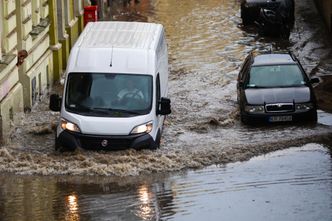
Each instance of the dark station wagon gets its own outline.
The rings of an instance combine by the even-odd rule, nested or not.
[[[312,86],[312,83],[319,83],[319,78],[309,79],[300,63],[296,57],[290,53],[275,53],[255,55],[251,52],[244,61],[238,76],[237,93],[240,110],[241,121],[246,124],[249,123],[251,124],[261,122],[295,122],[304,121],[317,122],[317,116],[316,101]]]
[[[241,0],[241,17],[244,25],[246,25],[254,22],[259,20],[260,13],[261,9],[265,9],[274,11],[281,15],[285,16],[290,23],[294,22],[294,17],[295,1],[293,0]]]

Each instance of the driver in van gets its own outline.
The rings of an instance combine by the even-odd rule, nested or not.
[[[121,101],[129,99],[143,100],[144,98],[144,96],[141,90],[140,90],[135,86],[135,82],[134,79],[128,79],[126,87],[119,91],[119,92],[117,95],[119,101]]]

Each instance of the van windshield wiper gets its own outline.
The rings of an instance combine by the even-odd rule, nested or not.
[[[127,110],[123,109],[119,109],[105,108],[93,108],[90,110],[95,111],[96,111],[100,113],[108,114],[116,112],[125,113],[130,114],[139,115],[142,113],[135,111]]]
[[[140,115],[141,113],[137,111],[128,110],[122,109],[109,109],[109,110],[117,112],[128,113],[129,114]]]
[[[110,114],[111,111],[109,109],[103,108],[91,108],[91,111],[97,113],[106,114]]]
[[[68,110],[69,108],[72,112],[76,113],[80,113],[82,112],[86,113],[90,113],[92,110],[89,108],[85,106],[79,105],[79,106],[74,108],[72,107],[68,107]]]

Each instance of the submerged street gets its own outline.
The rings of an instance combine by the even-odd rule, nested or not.
[[[331,80],[332,62],[332,44],[331,39],[311,0],[296,1],[295,22],[289,41],[259,36],[255,27],[243,28],[240,16],[239,0],[178,1],[174,0],[161,1],[155,0],[142,2],[131,1],[128,5],[116,0],[104,20],[123,20],[157,22],[164,25],[168,43],[170,68],[169,97],[172,102],[172,113],[166,120],[160,149],[153,151],[147,150],[139,151],[131,150],[111,152],[78,150],[73,153],[58,153],[54,151],[54,129],[59,117],[58,113],[49,111],[47,96],[33,111],[22,116],[21,125],[16,125],[7,145],[0,149],[0,179],[3,184],[0,188],[0,220],[22,220],[25,216],[30,220],[198,220],[206,219],[211,220],[280,220],[330,220],[332,212],[332,164],[330,150],[332,146],[332,122],[331,107],[322,85]],[[316,88],[320,108],[317,125],[272,125],[257,127],[249,127],[240,123],[236,92],[236,80],[240,66],[248,53],[253,50],[259,51],[280,50],[290,50],[297,56],[308,74],[320,77],[322,81]],[[54,90],[61,91],[61,86]]]

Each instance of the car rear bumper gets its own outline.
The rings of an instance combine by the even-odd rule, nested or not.
[[[256,20],[259,16],[260,12],[260,7],[257,6],[253,7],[249,7],[241,6],[241,18],[242,16],[246,16],[248,17],[252,20]]]
[[[73,150],[77,148],[80,148],[92,150],[122,150],[131,148],[136,149],[142,149],[147,148],[152,149],[156,146],[156,142],[153,139],[151,135],[147,134],[130,135],[112,136],[88,135],[70,132],[65,130],[63,130],[56,139],[56,145],[60,146],[68,150]]]
[[[268,123],[273,123],[294,122],[316,122],[317,120],[317,111],[315,109],[305,112],[297,113],[291,112],[293,113],[274,114],[270,113],[260,114],[251,114],[245,113],[241,114],[242,121],[249,124]],[[272,117],[281,117],[281,121],[272,121]]]

